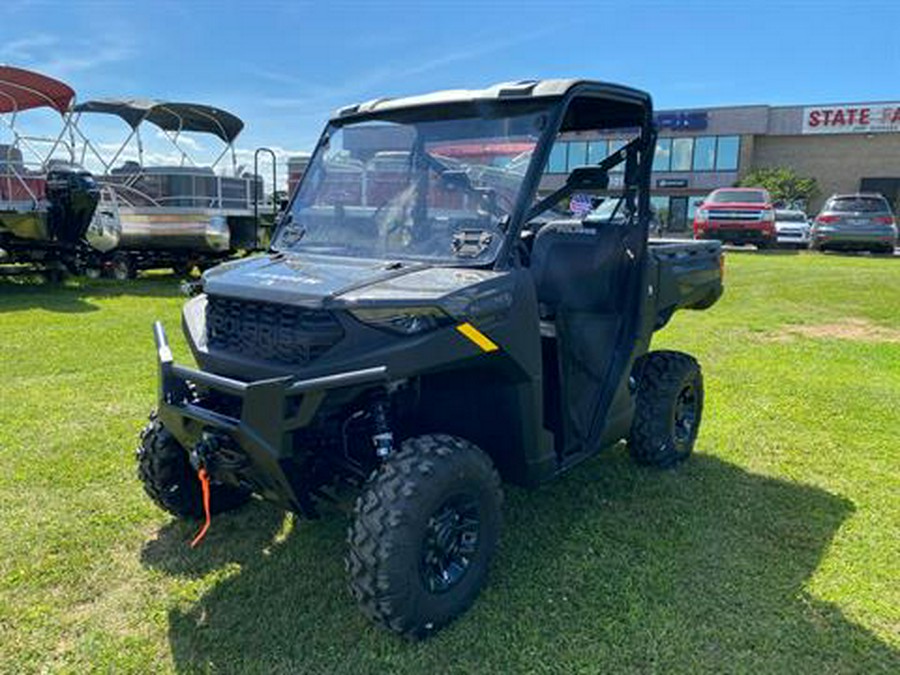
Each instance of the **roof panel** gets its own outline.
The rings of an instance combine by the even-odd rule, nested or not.
[[[619,85],[592,80],[574,79],[549,79],[545,80],[525,80],[498,83],[484,89],[472,90],[461,89],[440,91],[401,98],[381,98],[341,108],[332,115],[335,120],[405,109],[442,105],[462,104],[480,101],[517,101],[541,98],[559,98],[576,88],[583,89],[589,93],[606,94],[642,102],[650,102],[649,95],[639,90]]]

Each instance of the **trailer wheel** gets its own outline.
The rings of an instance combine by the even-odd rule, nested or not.
[[[200,482],[189,461],[187,451],[164,426],[154,410],[141,434],[137,451],[138,475],[148,496],[162,509],[180,518],[199,519],[204,515]],[[233,509],[245,503],[249,498],[249,493],[229,485],[212,483],[210,493],[210,505],[212,513],[218,513]]]
[[[195,267],[195,263],[191,261],[179,261],[174,263],[172,267],[173,272],[176,276],[183,277],[190,277]]]
[[[488,455],[467,441],[447,435],[427,435],[407,440],[372,476],[356,503],[354,519],[348,530],[349,549],[346,561],[350,590],[367,616],[394,632],[412,638],[424,638],[470,608],[484,584],[500,533],[502,496],[499,477]]]
[[[691,453],[698,434],[703,408],[703,379],[699,363],[692,357],[683,353],[671,351],[657,351],[646,354],[635,363],[634,368],[638,384],[636,409],[628,442],[631,455],[638,463],[663,468],[668,468],[686,459]]]
[[[136,271],[134,263],[130,256],[124,253],[120,253],[113,256],[108,265],[107,271],[110,277],[119,281],[125,281],[136,277]]]
[[[43,273],[44,278],[47,283],[56,285],[64,282],[66,277],[66,272],[64,268],[58,267],[52,267],[45,270]]]

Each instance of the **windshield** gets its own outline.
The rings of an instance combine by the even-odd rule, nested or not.
[[[585,222],[613,222],[620,223],[626,220],[625,208],[620,208],[622,201],[620,198],[610,197],[605,199],[588,214],[585,218]]]
[[[712,203],[745,203],[762,204],[768,202],[768,196],[765,191],[759,190],[719,190],[714,192],[708,197],[707,202]]]
[[[776,220],[782,222],[806,222],[807,219],[804,213],[795,211],[776,211]]]
[[[889,208],[886,202],[880,197],[853,197],[841,197],[832,199],[825,208],[826,211],[843,212],[862,212],[885,213],[889,212]]]
[[[543,114],[531,113],[504,117],[396,121],[376,120],[329,127],[307,170],[298,192],[276,235],[273,247],[278,250],[383,259],[409,259],[452,264],[483,264],[494,261],[520,190],[529,161],[543,126]]]

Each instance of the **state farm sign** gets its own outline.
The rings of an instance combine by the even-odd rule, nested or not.
[[[808,107],[804,108],[802,133],[807,134],[868,133],[900,132],[900,103],[890,103],[886,104],[861,104],[838,106]]]

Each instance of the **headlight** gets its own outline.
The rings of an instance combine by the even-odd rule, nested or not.
[[[410,335],[429,331],[452,323],[453,319],[442,310],[434,307],[392,308],[362,308],[350,310],[351,314],[358,320],[368,325],[401,334]]]

